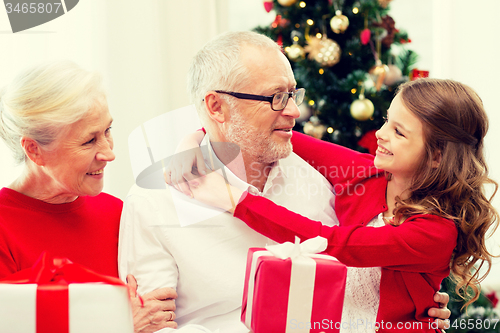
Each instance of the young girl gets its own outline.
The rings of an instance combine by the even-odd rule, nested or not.
[[[341,226],[328,227],[289,211],[261,196],[256,196],[230,188],[238,203],[234,209],[228,196],[225,182],[215,173],[188,182],[195,199],[230,211],[255,230],[278,242],[293,241],[296,235],[303,240],[318,236],[328,238],[327,252],[348,266],[370,268],[356,270],[354,276],[362,281],[361,286],[371,287],[371,295],[366,296],[366,291],[355,287],[351,292],[356,294],[352,305],[347,304],[347,318],[370,325],[367,331],[385,331],[398,330],[426,332],[435,330],[426,311],[434,305],[430,301],[449,271],[457,281],[457,292],[470,303],[477,299],[480,279],[478,269],[485,261],[489,267],[492,258],[485,246],[486,231],[496,229],[498,214],[484,194],[484,185],[490,183],[497,189],[497,184],[487,176],[488,171],[483,154],[483,140],[487,131],[488,121],[480,99],[471,88],[452,80],[421,79],[401,85],[388,111],[386,122],[377,133],[378,147],[375,157],[295,133],[293,137],[294,152],[318,169],[334,186],[336,195],[335,210]],[[368,303],[372,309],[357,309]],[[376,302],[368,302],[374,294]],[[354,332],[367,327],[355,327]]]

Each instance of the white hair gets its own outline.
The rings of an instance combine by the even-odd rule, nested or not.
[[[96,105],[105,105],[106,101],[100,75],[82,69],[74,63],[69,61],[57,61],[44,63],[27,69],[20,74],[7,86],[0,93],[0,135],[12,152],[17,163],[25,162],[25,155],[21,143],[21,138],[25,136],[33,139],[43,146],[48,147],[70,125],[81,119]]]
[[[234,91],[248,80],[248,70],[241,61],[240,56],[243,46],[254,46],[263,49],[269,49],[281,52],[280,46],[271,39],[266,36],[250,31],[243,31],[241,32],[228,32],[218,36],[213,40],[207,43],[195,56],[191,64],[188,76],[188,90],[191,100],[195,105],[202,123],[205,126],[209,124],[209,118],[203,100],[207,92],[211,90],[229,90]],[[227,101],[231,100],[226,96],[220,96]]]

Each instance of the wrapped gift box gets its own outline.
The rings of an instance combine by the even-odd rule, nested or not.
[[[45,253],[31,269],[21,271],[0,281],[0,332],[18,333],[113,333],[133,333],[133,321],[127,287],[119,279],[98,274],[73,263],[66,259],[52,259]]]
[[[247,266],[241,319],[254,333],[317,332],[339,332],[344,297],[347,268],[333,257],[314,253],[323,251],[326,247],[326,240],[320,237],[299,244],[286,243],[279,245],[263,248],[250,248],[247,259]],[[320,246],[313,245],[313,250],[307,250],[307,242],[311,241],[322,242]]]

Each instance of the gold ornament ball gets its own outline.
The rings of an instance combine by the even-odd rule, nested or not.
[[[364,95],[360,94],[359,99],[356,100],[351,104],[350,109],[351,116],[355,119],[359,121],[365,121],[371,118],[374,112],[374,106],[372,102],[364,97]]]
[[[402,80],[403,77],[402,72],[396,65],[390,64],[392,65],[388,65],[388,70],[384,79],[383,83],[388,86],[391,86],[396,83]]]
[[[297,2],[297,0],[278,0],[278,3],[283,6],[287,7],[291,6]]]
[[[310,37],[307,41],[307,43],[304,47],[305,52],[308,53],[308,58],[312,60],[319,53],[321,48],[322,48],[321,42],[321,38],[314,37]]]
[[[304,125],[303,129],[304,133],[308,134],[309,135],[318,139],[321,139],[326,131],[326,126],[320,122],[318,118],[316,116],[312,116],[308,122]]]
[[[304,48],[300,45],[296,44],[294,44],[290,46],[285,48],[285,51],[289,58],[290,59],[293,61],[298,61],[305,58],[305,52]]]
[[[381,87],[383,83],[387,73],[389,70],[388,66],[383,64],[379,61],[377,61],[376,65],[373,66],[369,71],[369,73],[374,83],[375,87],[377,91],[380,91]]]
[[[315,60],[323,66],[328,66],[328,67],[332,66],[336,64],[340,61],[341,55],[341,49],[338,43],[328,38],[323,38],[320,42],[321,47],[318,52],[314,57]]]
[[[333,17],[330,21],[330,24],[332,31],[338,34],[340,33],[344,33],[348,27],[349,26],[349,22],[348,18],[340,13],[339,13]]]

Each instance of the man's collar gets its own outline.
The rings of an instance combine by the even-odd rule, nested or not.
[[[205,135],[204,139],[200,145],[207,145],[208,153],[204,156],[206,165],[207,165],[213,170],[224,170],[225,176],[229,184],[243,191],[249,191],[253,194],[259,193],[259,190],[254,186],[248,183],[246,177],[244,180],[235,175],[230,169],[223,164],[217,156],[214,151],[208,135]],[[287,174],[285,168],[283,168],[280,159],[272,164],[271,169],[269,173],[265,184],[263,194],[272,186],[274,179],[281,176],[287,178]],[[236,159],[242,159],[241,150]],[[240,164],[244,166],[244,163]]]
[[[207,145],[207,154],[204,156],[206,164],[210,167],[209,168],[215,171],[219,170],[223,170],[223,175],[227,180],[229,184],[236,187],[241,190],[246,191],[250,185],[246,181],[241,179],[237,176],[227,167],[223,164],[217,156],[214,151],[208,135],[205,135],[202,145]],[[242,159],[241,151],[240,153],[235,159]]]

